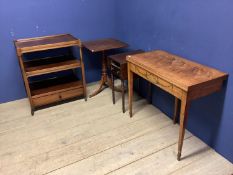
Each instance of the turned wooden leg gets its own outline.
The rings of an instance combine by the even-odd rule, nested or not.
[[[129,111],[130,117],[134,116],[132,114],[132,107],[133,93],[133,73],[130,69],[130,65],[128,63],[128,84],[129,98]]]
[[[122,110],[124,114],[125,112],[125,91],[124,80],[121,80],[121,84],[122,94]]]
[[[107,61],[104,50],[103,52],[102,59],[102,74],[99,87],[94,93],[89,96],[91,98],[95,96],[101,92],[106,84],[108,80],[107,71]]]
[[[114,105],[115,103],[115,91],[114,80],[114,76],[112,72],[111,74],[111,76],[112,86],[113,84],[112,89],[112,99]]]
[[[93,93],[89,96],[91,98],[95,96],[101,92],[104,88],[105,83],[105,79],[103,76],[100,81],[100,84],[98,89]]]
[[[82,78],[83,86],[83,90],[85,101],[87,101],[87,94],[86,85],[85,70],[84,66],[83,57],[82,47],[80,47],[80,52],[81,66]]]
[[[176,124],[177,122],[178,113],[179,107],[179,100],[176,96],[175,99],[174,110],[173,123]]]
[[[185,133],[185,129],[187,121],[188,115],[188,111],[190,104],[191,103],[186,100],[188,99],[185,99],[181,101],[181,105],[180,118],[180,125],[179,134],[178,149],[177,160],[180,161],[181,157],[182,150],[184,137]]]
[[[83,86],[83,90],[85,101],[87,101],[87,96],[86,83],[85,77],[84,66],[82,62],[82,78]]]

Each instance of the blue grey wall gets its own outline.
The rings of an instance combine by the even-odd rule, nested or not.
[[[115,34],[115,12],[114,10],[115,0],[68,0],[70,1],[62,0],[23,0],[19,1],[9,0],[0,0],[0,77],[0,103],[6,102],[26,97],[22,78],[13,43],[14,39],[56,34],[69,33],[83,40],[107,37],[113,37]],[[91,58],[89,59],[85,59],[86,70],[86,77],[88,82],[97,80],[100,76],[100,62],[97,57],[96,59]]]
[[[162,49],[198,62],[221,70],[229,73],[230,75],[228,83],[224,85],[224,89],[220,92],[193,102],[191,108],[188,123],[189,130],[207,143],[217,151],[233,162],[233,110],[232,106],[233,102],[233,30],[233,0],[227,0],[174,0],[128,0],[117,4],[117,15],[118,37],[130,44],[132,48],[140,48],[148,50]],[[153,103],[170,116],[172,116],[174,99],[173,97],[163,92],[154,86],[153,93]],[[146,93],[146,86],[142,89]]]

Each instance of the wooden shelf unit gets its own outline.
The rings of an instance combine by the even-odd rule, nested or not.
[[[15,45],[19,62],[21,69],[27,94],[30,102],[31,108],[31,114],[34,115],[34,112],[38,106],[39,107],[58,102],[72,98],[83,96],[87,100],[86,92],[86,88],[85,73],[82,52],[82,45],[80,40],[76,38],[69,34],[65,34],[61,35],[57,35],[41,37],[25,39],[20,39],[15,41]],[[46,51],[54,49],[68,48],[71,47],[79,47],[80,58],[79,60],[75,58],[72,54],[61,55],[52,57],[39,58],[27,60],[24,59],[24,55],[30,53],[38,52],[38,54],[42,51]],[[78,68],[82,69],[81,70],[82,77],[80,81],[74,73],[68,76],[64,76],[58,75],[52,78],[44,78],[39,81],[34,81],[30,82],[30,78],[42,75],[64,71],[73,70]]]

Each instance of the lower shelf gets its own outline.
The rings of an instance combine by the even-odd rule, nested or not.
[[[83,96],[84,94],[84,89],[82,83],[82,81],[80,81],[74,76],[69,76],[65,77],[59,78],[54,78],[43,81],[31,83],[30,86],[32,98],[33,106],[38,107],[46,105],[65,100],[76,97]]]

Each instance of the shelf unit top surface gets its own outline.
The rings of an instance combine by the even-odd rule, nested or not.
[[[41,51],[49,49],[54,49],[64,47],[76,46],[75,45],[81,46],[81,41],[78,39],[69,34],[63,34],[61,35],[57,35],[40,37],[24,39],[20,39],[15,41],[15,45],[17,49],[23,53],[38,51]]]

